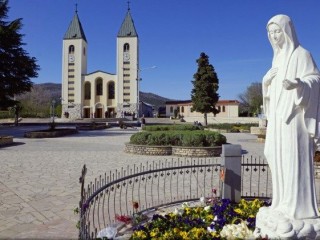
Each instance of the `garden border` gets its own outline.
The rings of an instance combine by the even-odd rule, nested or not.
[[[143,155],[148,155],[161,156],[170,155],[186,157],[215,157],[220,156],[222,150],[222,146],[210,147],[196,147],[174,146],[164,146],[142,145],[138,145],[127,143],[125,143],[125,150],[123,150],[127,153]]]
[[[78,130],[74,128],[57,128],[51,131],[49,130],[35,130],[33,131],[25,132],[24,137],[29,138],[52,138],[65,136],[74,134],[78,133]]]
[[[3,146],[5,146],[13,144],[13,136],[0,136],[0,147]]]

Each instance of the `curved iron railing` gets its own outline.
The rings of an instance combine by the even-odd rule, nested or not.
[[[115,215],[127,215],[131,216],[134,212],[133,202],[137,202],[139,206],[138,212],[143,212],[178,203],[197,200],[201,197],[212,197],[212,188],[220,190],[222,186],[220,172],[220,168],[228,173],[221,164],[221,156],[216,158],[182,159],[175,159],[159,161],[122,168],[99,177],[85,187],[85,175],[87,171],[85,164],[80,178],[81,188],[80,211],[80,224],[79,239],[92,239],[96,238],[98,231],[115,223]],[[243,156],[241,162],[241,195],[245,198],[271,198],[272,189],[270,175],[268,166],[264,159],[259,157]],[[217,191],[216,197],[220,197],[220,191]]]
[[[94,239],[100,229],[104,228],[114,223],[116,214],[123,215],[132,215],[134,211],[132,203],[136,201],[139,205],[139,212],[142,212],[156,209],[160,207],[187,201],[192,201],[197,200],[201,197],[208,197],[212,196],[212,188],[220,189],[219,173],[220,169],[220,158],[205,158],[203,159],[175,159],[148,163],[142,165],[124,168],[99,177],[94,183],[91,182],[86,189],[84,183],[86,171],[86,166],[83,167],[82,174],[80,178],[81,188],[80,213],[80,226],[79,239]]]

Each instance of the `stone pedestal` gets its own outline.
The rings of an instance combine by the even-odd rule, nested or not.
[[[295,220],[290,218],[283,213],[276,210],[271,209],[271,207],[261,207],[256,217],[256,227],[255,234],[256,236],[260,235],[262,237],[268,237],[268,239],[320,239],[320,218],[313,219],[309,219]]]
[[[257,135],[258,139],[257,137],[257,141],[262,142],[264,142],[266,137],[266,129],[268,128],[264,127],[251,127],[250,129],[250,133],[254,135]]]

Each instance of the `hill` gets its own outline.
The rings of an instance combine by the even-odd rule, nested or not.
[[[31,93],[27,93],[21,96],[20,97],[21,100],[32,95],[32,93],[38,97],[39,98],[44,98],[43,101],[39,99],[37,100],[40,102],[48,101],[49,98],[49,100],[54,99],[58,102],[60,102],[61,96],[61,84],[57,83],[44,83],[40,84],[34,84],[33,90]],[[165,102],[168,101],[173,100],[171,99],[165,98],[153,93],[140,92],[140,101],[142,101],[149,104],[154,105],[154,109],[157,110],[161,106],[165,106]]]

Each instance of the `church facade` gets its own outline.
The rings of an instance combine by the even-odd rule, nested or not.
[[[139,99],[138,95],[139,89],[139,41],[137,33],[129,8],[117,34],[116,69],[117,73],[114,74],[99,70],[89,73],[87,71],[87,48],[88,44],[86,36],[78,15],[77,10],[63,38],[62,75],[62,117],[74,119],[83,118],[97,118],[120,117],[125,113],[133,115],[137,114],[139,110]]]

